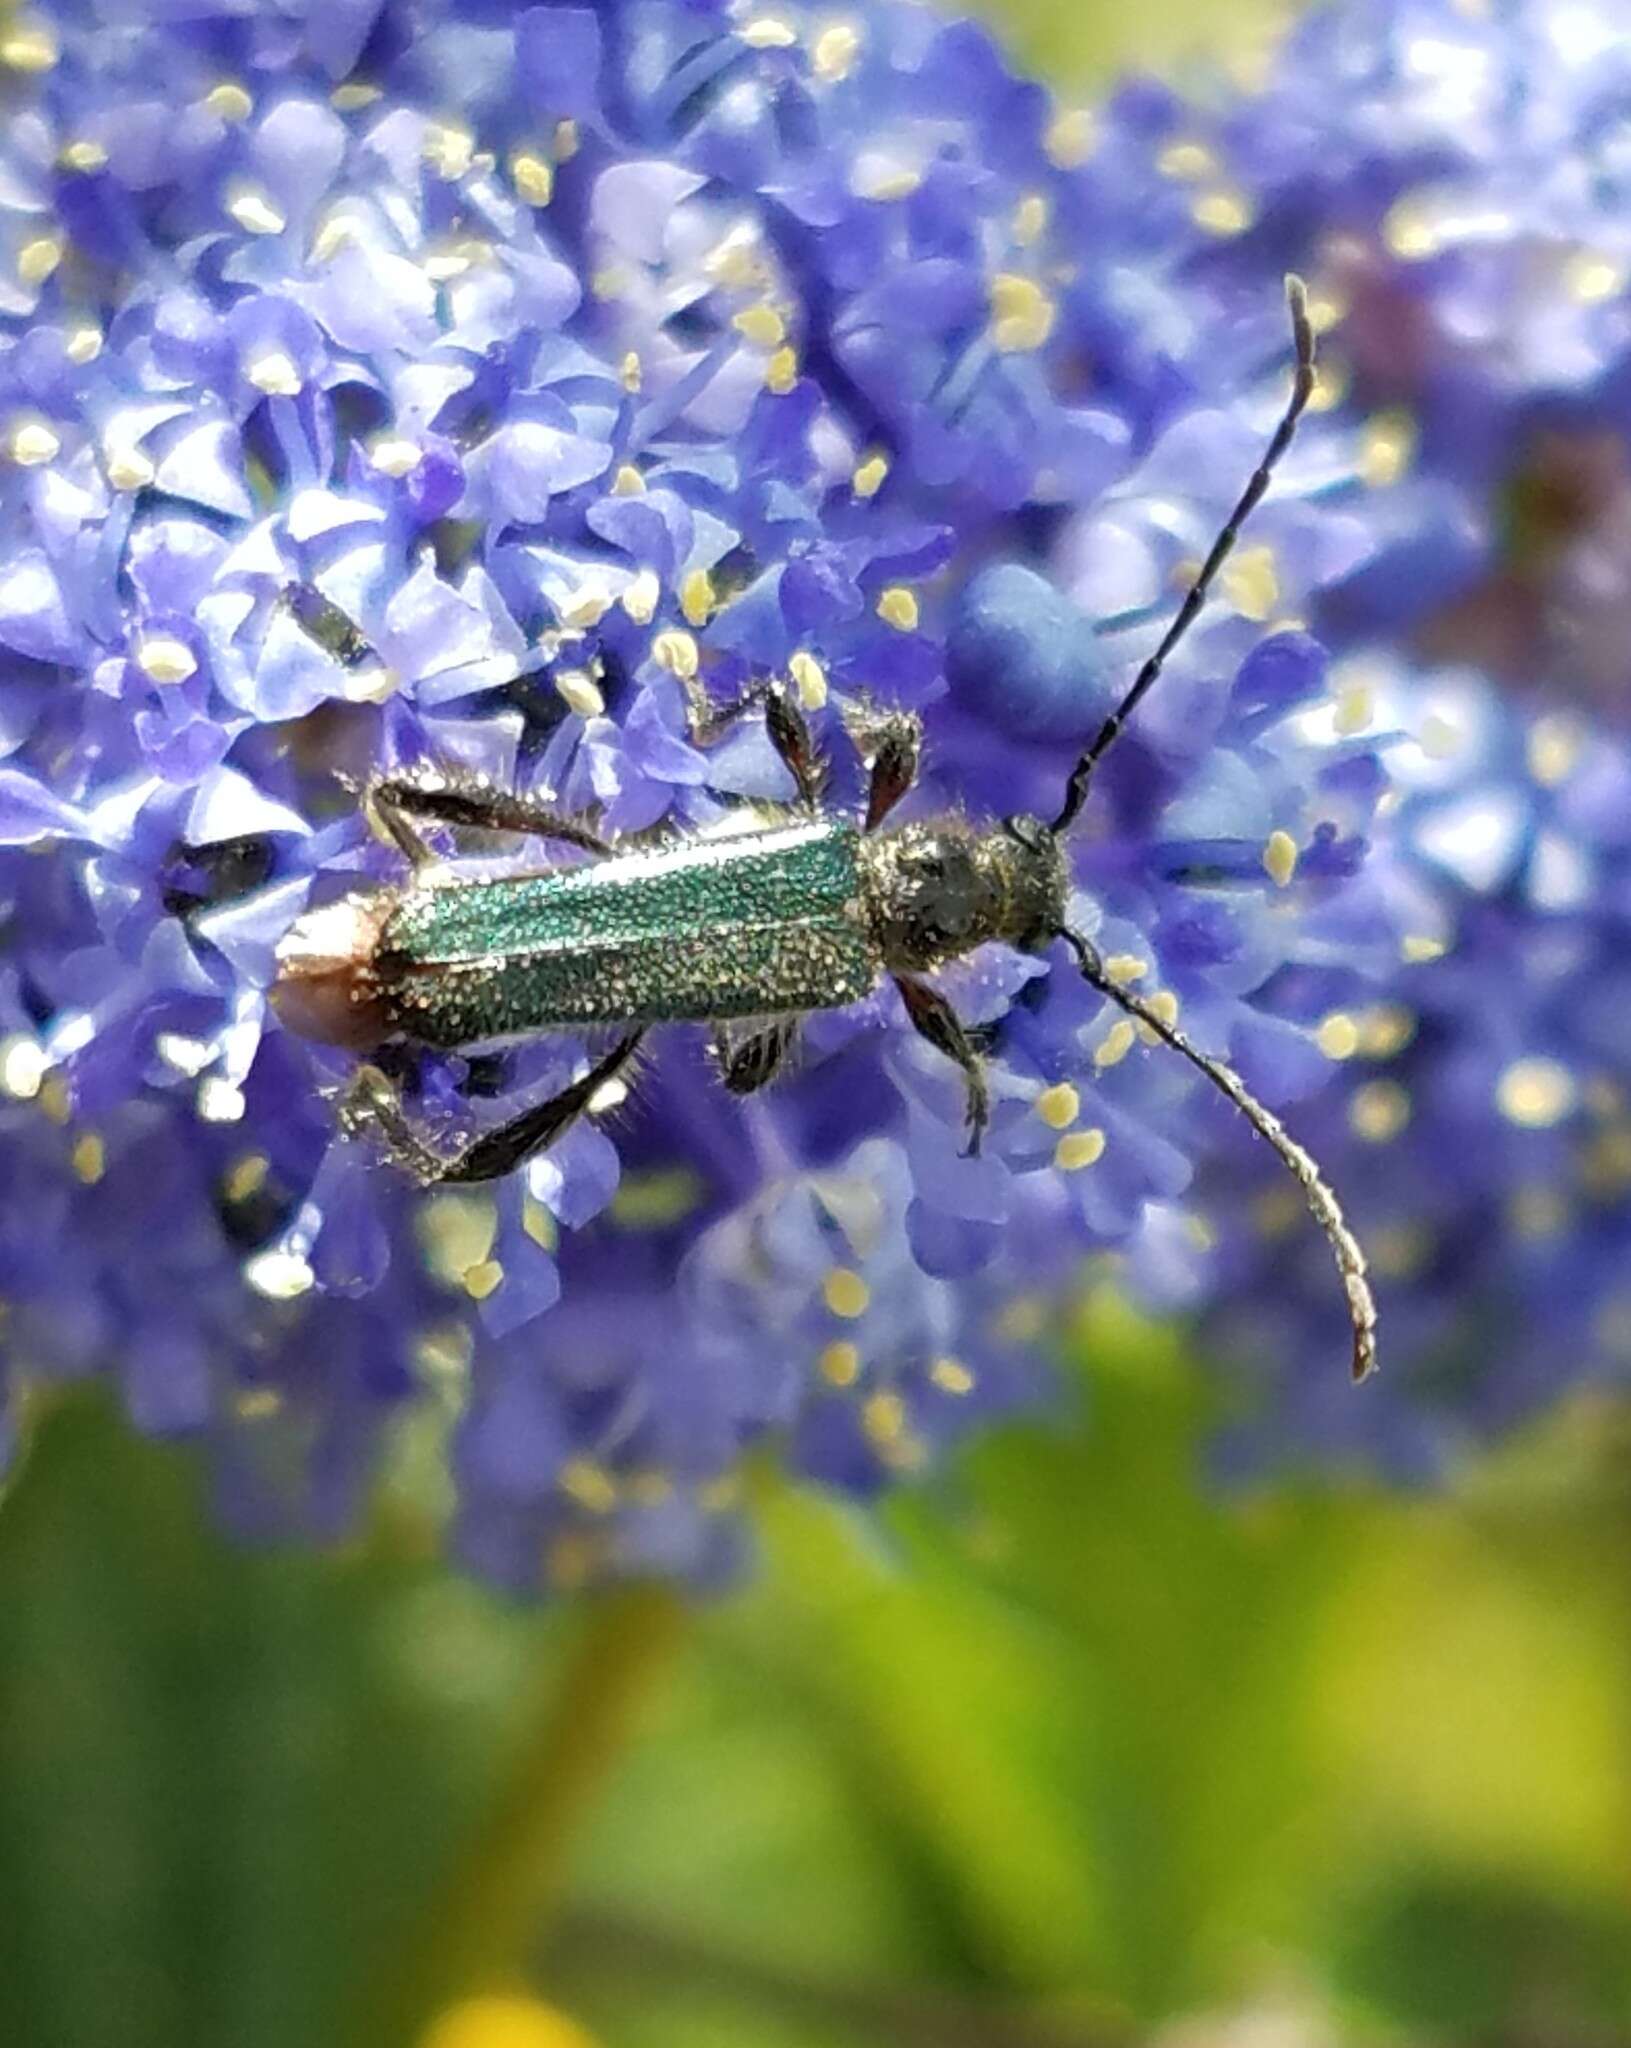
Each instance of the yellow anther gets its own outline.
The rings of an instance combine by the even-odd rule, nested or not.
[[[1073,169],[1085,163],[1092,154],[1096,143],[1096,124],[1093,114],[1085,109],[1070,109],[1058,113],[1049,125],[1044,138],[1044,147],[1049,160],[1059,169]]]
[[[1362,1014],[1358,1020],[1360,1053],[1368,1059],[1384,1059],[1394,1057],[1410,1043],[1416,1033],[1417,1021],[1413,1013],[1402,1004],[1379,1004]]]
[[[1334,1060],[1346,1060],[1359,1051],[1361,1044],[1361,1032],[1353,1016],[1343,1012],[1332,1012],[1323,1019],[1316,1032],[1316,1041],[1322,1053]]]
[[[270,235],[281,234],[287,226],[286,217],[266,192],[247,186],[240,186],[229,192],[226,201],[226,210],[237,225],[249,233]]]
[[[654,570],[642,568],[631,580],[622,593],[619,602],[629,617],[639,624],[650,624],[661,600],[661,584]],[[669,667],[672,673],[683,673],[657,654],[661,666]],[[695,643],[691,642],[692,673],[695,673]]]
[[[1539,1056],[1517,1059],[1501,1072],[1495,1092],[1497,1106],[1504,1117],[1521,1127],[1535,1129],[1550,1127],[1565,1118],[1577,1104],[1578,1090],[1573,1074],[1557,1060]]]
[[[603,1466],[589,1459],[580,1457],[568,1460],[561,1469],[558,1480],[559,1490],[590,1514],[604,1514],[611,1511],[617,1503],[617,1490],[614,1482]]]
[[[416,1217],[416,1230],[428,1268],[435,1277],[451,1288],[461,1286],[465,1273],[488,1259],[497,1233],[497,1209],[491,1197],[461,1190],[445,1189],[426,1198]]]
[[[631,395],[638,394],[642,388],[643,372],[640,357],[636,351],[630,350],[623,357],[620,366],[620,382],[625,392]]]
[[[247,1285],[266,1298],[281,1301],[296,1299],[310,1291],[315,1283],[315,1274],[303,1254],[288,1248],[276,1247],[258,1253],[247,1260],[242,1268]]]
[[[72,1114],[72,1096],[66,1080],[60,1072],[46,1072],[36,1093],[39,1106],[49,1121],[60,1126],[68,1122]]]
[[[1042,1090],[1035,1099],[1032,1106],[1034,1112],[1045,1125],[1054,1130],[1063,1131],[1075,1122],[1080,1112],[1081,1105],[1079,1091],[1068,1082],[1060,1082]]]
[[[254,108],[254,102],[248,91],[236,81],[223,81],[212,88],[203,101],[204,107],[219,119],[230,124],[237,124],[248,118]]]
[[[229,1202],[239,1203],[249,1199],[259,1192],[267,1184],[271,1166],[266,1155],[261,1153],[249,1153],[242,1156],[228,1169],[222,1184],[223,1193]]]
[[[990,284],[991,340],[1000,353],[1020,353],[1039,349],[1046,343],[1054,327],[1057,310],[1054,302],[1034,280],[1016,271],[994,275]]]
[[[546,1251],[554,1252],[559,1242],[559,1227],[554,1216],[544,1204],[529,1193],[523,1197],[521,1216],[523,1230],[527,1237]]]
[[[569,161],[577,154],[580,144],[579,130],[576,121],[570,118],[564,118],[557,122],[553,134],[553,153],[557,164]]]
[[[1601,253],[1583,249],[1571,256],[1564,268],[1564,288],[1581,304],[1595,304],[1618,298],[1624,291],[1629,280],[1625,264]]]
[[[94,360],[100,355],[104,340],[102,330],[94,324],[84,324],[71,329],[66,346],[66,353],[73,363],[82,366]]]
[[[893,585],[884,590],[877,601],[877,614],[890,626],[902,632],[915,631],[919,623],[920,611],[918,600],[914,592],[902,585]]]
[[[500,1285],[504,1277],[503,1263],[496,1259],[486,1259],[468,1267],[460,1277],[462,1286],[471,1299],[480,1302],[490,1297]]]
[[[1092,1166],[1103,1156],[1107,1143],[1106,1134],[1102,1129],[1095,1127],[1084,1131],[1068,1133],[1060,1138],[1054,1150],[1054,1164],[1061,1172],[1076,1172]]]
[[[1223,588],[1227,600],[1242,617],[1258,622],[1266,621],[1273,613],[1279,601],[1280,591],[1274,552],[1269,546],[1259,545],[1239,549],[1224,571]]]
[[[1410,1099],[1403,1087],[1393,1081],[1377,1080],[1365,1084],[1356,1091],[1349,1104],[1349,1122],[1356,1134],[1367,1142],[1382,1143],[1397,1137],[1409,1124],[1411,1113]]]
[[[1193,222],[1205,232],[1222,237],[1240,234],[1252,225],[1255,216],[1249,201],[1243,192],[1235,188],[1220,186],[1197,193],[1190,210]]]
[[[36,1040],[26,1034],[15,1034],[0,1041],[0,1091],[15,1101],[32,1101],[38,1096],[49,1069],[49,1059]]]
[[[1106,957],[1104,964],[1107,976],[1119,986],[1131,985],[1144,977],[1149,971],[1149,963],[1140,956],[1132,954],[1116,954]]]
[[[604,303],[614,302],[623,296],[630,282],[628,271],[620,266],[610,265],[601,268],[592,273],[590,279],[591,296]]]
[[[551,161],[531,150],[518,150],[512,154],[509,163],[511,181],[518,195],[529,205],[539,208],[548,205],[553,195],[554,169]]]
[[[828,697],[828,682],[825,671],[816,657],[807,651],[798,649],[789,659],[788,671],[802,709],[809,711],[819,710],[826,704]]]
[[[385,436],[372,443],[368,450],[369,458],[375,469],[384,475],[398,480],[411,474],[419,465],[423,452],[419,443],[405,437]]]
[[[268,396],[296,396],[303,388],[304,380],[294,360],[283,350],[268,350],[254,357],[246,366],[246,380]]]
[[[0,65],[20,73],[37,75],[51,70],[59,60],[59,47],[51,30],[42,22],[20,22],[8,27],[0,38]]]
[[[95,1133],[83,1133],[74,1143],[71,1154],[72,1171],[83,1184],[93,1185],[101,1180],[106,1170],[106,1148],[103,1139]]]
[[[1422,721],[1416,735],[1419,746],[1429,759],[1438,760],[1453,759],[1465,744],[1466,736],[1463,728],[1447,717],[1435,713],[1427,715]]]
[[[23,467],[39,466],[51,461],[60,453],[61,442],[54,430],[42,420],[29,420],[18,423],[13,429],[8,440],[8,450],[14,462]]]
[[[846,1319],[855,1319],[864,1315],[870,1303],[870,1289],[860,1274],[849,1268],[835,1266],[825,1277],[822,1290],[827,1309],[834,1315]]]
[[[869,499],[875,496],[888,476],[890,466],[886,457],[879,453],[873,453],[859,463],[852,474],[852,488],[856,496],[863,499]]]
[[[245,1388],[233,1400],[233,1411],[237,1421],[251,1423],[264,1422],[280,1414],[284,1406],[284,1397],[278,1389],[269,1387]]]
[[[1035,1295],[1017,1295],[1003,1307],[995,1321],[996,1333],[1007,1342],[1024,1344],[1036,1342],[1045,1334],[1049,1323],[1049,1311],[1045,1299]]]
[[[772,354],[766,366],[764,378],[765,388],[774,396],[788,395],[796,386],[799,374],[799,364],[796,352],[791,346],[783,346]]]
[[[1351,381],[1350,371],[1347,366],[1327,355],[1316,369],[1309,404],[1310,413],[1322,413],[1332,411],[1339,407],[1347,396]]]
[[[770,349],[778,348],[786,339],[787,330],[785,319],[775,307],[765,302],[743,309],[733,316],[732,325],[748,341],[755,346]]]
[[[1379,413],[1367,421],[1362,435],[1358,461],[1359,478],[1370,488],[1382,488],[1396,483],[1409,467],[1416,449],[1417,431],[1412,417],[1400,408]]]
[[[343,113],[359,111],[376,103],[383,97],[383,88],[376,84],[360,80],[351,80],[343,83],[334,88],[329,97],[329,103],[334,110]]]
[[[794,46],[798,40],[796,28],[784,19],[773,16],[761,16],[743,25],[737,32],[740,39],[751,48],[760,49],[788,48]]]
[[[831,23],[819,31],[812,48],[811,63],[814,75],[825,84],[839,82],[849,75],[862,48],[862,33],[855,23],[845,20]]]
[[[629,497],[643,495],[646,489],[644,477],[638,467],[630,463],[623,463],[616,469],[611,486],[612,494],[621,497]]]
[[[572,713],[585,718],[601,717],[605,710],[604,694],[594,679],[587,671],[580,669],[567,669],[555,672],[553,679],[554,688]]]
[[[885,204],[903,201],[917,192],[922,183],[922,171],[915,166],[903,164],[881,153],[876,152],[859,156],[851,169],[850,188],[858,198]]]
[[[828,1383],[837,1388],[851,1387],[859,1377],[861,1362],[859,1350],[854,1344],[847,1341],[840,1341],[827,1345],[817,1358],[817,1370]]]
[[[1119,1063],[1132,1050],[1136,1040],[1135,1028],[1131,1021],[1122,1017],[1113,1024],[1095,1051],[1093,1057],[1097,1067],[1107,1069]]]
[[[1282,829],[1275,829],[1265,843],[1261,864],[1276,886],[1283,888],[1289,885],[1295,874],[1299,856],[1297,844],[1290,834]]]
[[[1557,787],[1566,780],[1577,765],[1583,751],[1585,736],[1582,728],[1574,719],[1562,714],[1549,714],[1538,719],[1529,733],[1526,752],[1529,770],[1535,781],[1545,787]]]
[[[17,257],[17,275],[25,286],[32,288],[45,283],[60,265],[66,246],[64,238],[58,235],[43,235],[32,239],[22,245]]]
[[[163,686],[173,686],[186,682],[197,672],[198,662],[185,642],[171,636],[155,636],[143,640],[136,656],[137,665],[153,683]]]
[[[1363,683],[1353,683],[1341,689],[1336,697],[1333,709],[1333,729],[1339,737],[1353,737],[1366,730],[1372,722],[1375,714],[1374,696],[1370,687]]]
[[[680,601],[682,613],[690,625],[698,628],[705,625],[716,609],[716,598],[713,583],[707,571],[699,568],[691,571],[684,577],[680,590]]]
[[[1159,153],[1156,160],[1157,169],[1164,175],[1180,181],[1193,183],[1216,175],[1219,167],[1217,158],[1206,145],[1193,139],[1168,144]]]
[[[358,240],[357,224],[346,212],[337,209],[319,223],[312,241],[312,260],[318,264],[325,264]]]
[[[906,1423],[906,1405],[898,1393],[880,1392],[868,1397],[862,1408],[862,1421],[865,1432],[875,1445],[891,1444],[901,1436]]]
[[[1032,192],[1023,196],[1015,208],[1012,225],[1012,232],[1015,243],[1022,248],[1030,248],[1040,240],[1046,229],[1049,218],[1049,205],[1045,194]]]
[[[940,1356],[933,1360],[929,1370],[930,1381],[941,1391],[954,1396],[964,1396],[971,1393],[976,1383],[974,1372],[960,1360],[949,1356]]]
[[[459,124],[433,123],[426,130],[423,145],[423,156],[434,172],[445,181],[452,182],[464,177],[472,167],[475,155],[475,137],[471,131]]]
[[[651,654],[660,667],[685,681],[697,676],[700,663],[698,644],[690,633],[677,629],[670,629],[658,634],[652,642]]]
[[[1382,222],[1382,239],[1390,252],[1404,261],[1421,261],[1436,255],[1441,245],[1438,209],[1430,195],[1419,191],[1405,194],[1393,204]]]
[[[92,173],[105,167],[109,160],[107,148],[96,140],[87,138],[71,142],[62,149],[59,160],[64,168],[82,174]]]
[[[1448,949],[1448,941],[1430,934],[1405,934],[1401,941],[1401,956],[1408,964],[1422,964],[1432,962],[1444,956]]]

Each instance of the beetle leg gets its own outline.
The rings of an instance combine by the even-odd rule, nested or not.
[[[864,830],[871,833],[915,783],[921,754],[922,724],[917,714],[900,711],[880,711],[864,705],[846,713],[845,725],[869,778]]]
[[[959,1066],[966,1080],[968,1139],[965,1156],[977,1156],[989,1117],[989,1095],[982,1052],[946,998],[928,984],[903,974],[893,977],[903,998],[911,1024],[928,1042]]]
[[[755,1092],[775,1079],[796,1042],[799,1024],[795,1017],[770,1024],[734,1044],[722,1030],[715,1032],[713,1043],[723,1085],[732,1094],[745,1095]]]
[[[414,819],[473,830],[497,831],[551,840],[597,854],[610,853],[610,843],[582,822],[500,787],[478,774],[429,766],[416,770],[402,770],[372,778],[361,793],[364,811],[378,835],[395,844],[410,862],[419,867],[436,857],[413,823]]]
[[[692,677],[684,683],[688,732],[693,744],[703,748],[717,741],[741,716],[763,704],[768,734],[778,757],[793,777],[801,803],[812,811],[818,806],[825,781],[825,766],[802,711],[785,685],[777,681],[754,685],[723,708],[713,705],[699,679]]]
[[[579,1080],[501,1126],[480,1135],[450,1159],[437,1152],[416,1132],[403,1110],[399,1092],[377,1067],[360,1068],[342,1106],[342,1123],[352,1132],[370,1125],[377,1129],[395,1161],[424,1187],[441,1183],[470,1184],[502,1178],[532,1155],[554,1143],[591,1106],[598,1091],[616,1077],[634,1055],[644,1031],[629,1032]]]

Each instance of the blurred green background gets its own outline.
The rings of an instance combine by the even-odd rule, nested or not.
[[[1081,2048],[1308,2048],[1350,2043],[1589,2048],[1631,2039],[1631,1420],[1586,1401],[1430,1498],[1315,1481],[1221,1500],[1204,1478],[1211,1382],[1175,1341],[1098,1299],[1074,1331],[1061,1413],[988,1442],[956,1472],[871,1520],[761,1480],[764,1574],[736,1600],[688,1613],[645,1593],[545,1613],[514,1610],[440,1568],[409,1488],[389,1493],[369,1534],[340,1555],[248,1554],[214,1535],[197,1458],[134,1441],[105,1402],[79,1394],[50,1405],[0,1513],[0,2043],[17,2048],[406,2048],[443,1997],[514,1978],[534,2001],[473,2007],[433,2036],[438,2048]],[[1007,32],[1069,94],[1127,63],[1179,66],[1200,47],[1241,46],[1268,11],[1255,0],[1155,8],[1006,0]]]

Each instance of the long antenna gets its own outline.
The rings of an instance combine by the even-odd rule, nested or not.
[[[1375,1302],[1367,1280],[1365,1254],[1348,1227],[1341,1206],[1310,1154],[1291,1137],[1280,1122],[1252,1095],[1231,1068],[1205,1054],[1145,999],[1114,982],[1094,946],[1078,933],[1063,927],[1059,934],[1073,949],[1085,979],[1126,1013],[1145,1025],[1164,1043],[1205,1075],[1234,1105],[1278,1155],[1302,1187],[1309,1206],[1331,1245],[1347,1300],[1353,1334],[1352,1377],[1356,1383],[1369,1375],[1377,1363]]]
[[[1215,577],[1239,539],[1245,524],[1265,493],[1275,469],[1291,443],[1298,422],[1313,393],[1315,378],[1315,341],[1307,307],[1306,289],[1300,278],[1288,274],[1284,284],[1292,321],[1296,360],[1292,396],[1265,453],[1188,590],[1169,629],[1071,772],[1063,805],[1050,830],[1056,835],[1067,831],[1083,808],[1094,770],[1201,611]]]

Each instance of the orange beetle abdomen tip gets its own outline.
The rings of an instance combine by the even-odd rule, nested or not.
[[[361,1051],[379,1044],[390,1033],[383,1003],[371,971],[375,950],[392,905],[389,895],[346,897],[304,915],[291,927],[277,947],[278,974],[269,1001],[285,1027],[302,1037]]]

